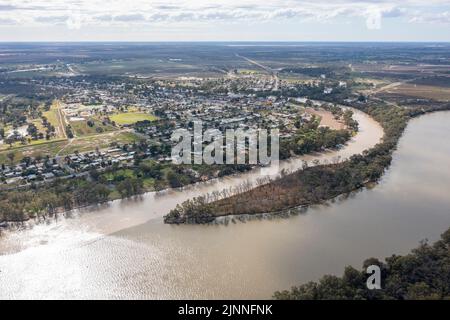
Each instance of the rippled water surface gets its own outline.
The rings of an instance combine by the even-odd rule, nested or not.
[[[450,225],[450,138],[450,111],[427,115],[411,121],[394,156],[393,164],[376,188],[364,190],[330,204],[311,208],[305,214],[287,219],[255,221],[220,226],[169,226],[162,223],[162,215],[179,202],[192,196],[234,185],[243,180],[257,178],[257,172],[187,188],[183,191],[168,191],[162,194],[148,194],[140,200],[117,201],[104,208],[77,213],[77,217],[39,225],[29,230],[6,235],[0,241],[0,298],[256,298],[270,298],[274,291],[318,278],[325,273],[341,274],[345,266],[350,264],[359,267],[364,259],[373,256],[384,257],[394,253],[404,254],[425,238],[436,240]],[[363,150],[377,142],[381,135],[381,129],[363,115],[357,114],[363,130],[348,147],[338,152],[315,157],[332,159],[338,155],[344,157]],[[293,168],[299,165],[298,159],[282,165]]]

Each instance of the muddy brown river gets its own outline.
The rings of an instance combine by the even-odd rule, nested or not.
[[[228,298],[270,298],[274,291],[319,278],[322,274],[341,274],[346,264],[360,267],[364,259],[373,256],[379,257],[406,253],[423,239],[436,240],[450,225],[450,199],[448,193],[450,182],[450,125],[450,112],[440,112],[411,120],[395,154],[393,163],[378,185],[335,200],[327,204],[310,208],[303,214],[285,219],[257,220],[227,225],[183,226],[163,225],[162,216],[179,203],[190,197],[234,186],[245,181],[255,181],[266,172],[261,169],[176,190],[146,194],[141,199],[116,201],[104,206],[74,212],[73,218],[54,220],[39,224],[27,230],[4,234],[0,241],[0,299],[21,298],[113,299]],[[363,151],[377,143],[383,135],[381,127],[362,112],[355,112],[355,118],[360,122],[361,132],[341,150],[298,158],[282,163],[281,168],[298,169],[303,160],[335,161]]]

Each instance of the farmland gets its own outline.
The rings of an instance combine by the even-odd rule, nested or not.
[[[43,115],[51,125],[55,127],[57,137],[62,138],[66,138],[67,136],[65,130],[65,120],[63,115],[62,115],[60,102],[56,100],[51,104],[50,110],[43,112]]]
[[[116,131],[112,132],[79,138],[74,139],[57,152],[58,155],[63,156],[72,154],[76,152],[89,152],[98,149],[104,149],[110,147],[111,144],[124,144],[133,143],[139,141],[139,137],[135,134],[131,132],[125,131]]]
[[[117,128],[109,124],[104,124],[98,120],[90,120],[89,122],[87,121],[70,121],[70,125],[76,137],[80,137],[96,135],[105,132],[109,132],[118,130]]]
[[[87,276],[82,279],[87,288],[94,288],[94,299],[112,294],[121,297],[120,288],[130,283],[126,298],[169,297],[191,297],[238,298],[248,296],[266,298],[275,291],[335,271],[353,260],[352,256],[388,245],[397,244],[399,232],[414,242],[431,233],[422,231],[424,226],[436,230],[448,224],[448,198],[445,193],[450,174],[445,165],[448,161],[448,113],[435,114],[431,121],[412,120],[410,129],[404,131],[409,120],[425,113],[450,108],[448,100],[450,55],[449,45],[344,43],[283,44],[227,43],[193,44],[66,44],[0,45],[6,53],[0,74],[0,227],[45,222],[35,231],[26,230],[11,238],[12,248],[32,245],[30,264],[20,255],[6,253],[1,273],[7,284],[0,294],[15,297],[29,296],[46,298],[45,293],[64,293],[63,298],[90,294],[80,291],[78,275],[81,266],[89,267]],[[195,133],[196,121],[201,121],[204,131],[225,133],[234,130],[278,129],[280,170],[275,178],[265,177],[265,168],[245,163],[210,164],[202,163],[174,164],[174,133],[184,130]],[[198,144],[196,140],[182,151],[188,155],[207,150],[208,142]],[[209,223],[215,226],[162,226],[163,221],[170,223]],[[51,249],[53,241],[63,252],[63,259]],[[200,273],[204,281],[193,287],[192,282]],[[43,278],[33,291],[33,280],[36,275]],[[35,255],[49,249],[58,255]],[[150,256],[163,268],[156,268]],[[426,291],[421,284],[414,291]]]
[[[7,155],[10,153],[14,153],[14,162],[20,162],[24,157],[43,158],[46,156],[52,157],[57,156],[63,156],[71,154],[75,152],[87,152],[95,150],[98,148],[101,149],[108,148],[112,143],[123,144],[132,143],[138,141],[140,139],[135,133],[124,131],[117,131],[113,132],[74,139],[70,142],[66,139],[62,139],[50,141],[44,141],[32,143],[28,145],[20,146],[0,151],[0,163],[6,163],[10,162]]]
[[[150,114],[139,112],[123,112],[125,113],[121,113],[115,114],[110,117],[112,121],[119,125],[130,125],[140,121],[153,121],[157,119],[156,117]]]
[[[407,84],[403,84],[394,88],[387,90],[386,93],[391,94],[409,97],[415,98],[430,99],[440,101],[450,101],[450,87],[441,87],[428,85],[424,85],[414,84],[409,83]],[[450,77],[449,80],[450,83]]]

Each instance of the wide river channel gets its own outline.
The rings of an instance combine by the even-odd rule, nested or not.
[[[265,173],[258,169],[244,174],[211,181],[176,190],[147,194],[138,199],[111,202],[107,205],[74,212],[72,218],[51,219],[22,231],[5,232],[0,239],[0,299],[21,298],[113,299],[120,298],[138,299],[203,298],[270,298],[274,291],[317,279],[324,274],[341,274],[347,264],[359,268],[365,259],[373,256],[383,258],[392,254],[405,254],[423,239],[436,240],[450,225],[450,112],[440,112],[423,116],[411,121],[399,144],[392,165],[377,185],[327,203],[309,208],[304,214],[283,219],[257,220],[226,225],[164,225],[161,217],[177,204],[191,197],[235,186],[245,181],[255,181]],[[281,168],[300,168],[303,160],[335,161],[363,151],[380,141],[384,132],[377,123],[361,112],[355,112],[355,117],[360,123],[361,130],[345,147],[339,150],[290,160],[281,164]]]

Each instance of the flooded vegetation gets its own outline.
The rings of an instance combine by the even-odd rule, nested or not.
[[[77,218],[41,225],[25,232],[12,234],[1,241],[0,267],[4,281],[0,282],[1,296],[5,298],[50,298],[270,298],[275,291],[312,280],[317,280],[324,274],[342,274],[346,265],[358,266],[369,256],[384,257],[393,253],[404,254],[424,239],[437,240],[450,224],[449,199],[445,195],[450,179],[450,170],[446,164],[450,148],[448,141],[450,112],[428,114],[411,121],[400,141],[398,150],[394,153],[392,165],[376,187],[352,194],[344,199],[337,199],[330,203],[309,208],[305,213],[288,219],[258,220],[228,225],[206,226],[169,226],[162,223],[162,207],[171,208],[164,200],[170,195],[172,202],[180,201],[181,193],[169,192],[158,197],[151,195],[141,201],[114,203],[107,208],[81,215]],[[365,124],[360,120],[363,135]]]
[[[448,187],[450,183],[449,154],[449,75],[450,65],[449,44],[409,43],[102,43],[1,43],[0,47],[0,298],[95,298],[128,299],[271,298],[276,291],[279,298],[289,298],[292,292],[281,291],[321,279],[327,274],[359,277],[361,264],[366,258],[408,254],[423,238],[434,242],[450,226]],[[193,133],[199,120],[205,129],[220,131],[272,129],[280,132],[280,168],[275,172],[266,164],[172,163],[173,135],[179,129]],[[416,276],[413,282],[402,281],[402,292],[385,291],[385,297],[447,297],[446,291]],[[322,282],[298,289],[319,300],[331,286]],[[195,141],[186,154],[199,154],[210,146]],[[326,277],[341,285],[345,280]],[[425,263],[427,273],[437,271]]]

